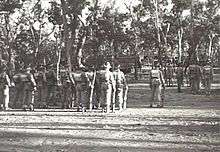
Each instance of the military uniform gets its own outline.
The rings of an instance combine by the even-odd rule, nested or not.
[[[126,97],[127,95],[126,94],[128,87],[124,73],[119,69],[116,69],[113,73],[115,81],[116,89],[115,95],[116,105],[117,106],[119,107],[119,110],[126,109],[126,101],[127,97]]]
[[[57,78],[55,72],[53,70],[49,70],[47,74],[46,73],[47,87],[47,92],[46,103],[47,101],[46,105],[49,106],[49,104],[54,102],[53,100],[55,99],[55,95],[57,82]]]
[[[79,112],[81,108],[82,112],[85,112],[88,105],[89,99],[89,79],[87,73],[81,69],[79,69],[73,72],[73,79],[75,83],[76,99],[77,112],[78,110]]]
[[[176,70],[176,74],[177,84],[177,88],[178,92],[181,92],[181,86],[183,85],[184,71],[183,67],[179,66],[178,66]]]
[[[150,72],[150,87],[152,92],[151,99],[150,107],[152,107],[155,100],[154,98],[156,98],[156,101],[160,104],[156,105],[159,107],[163,107],[163,103],[161,97],[161,90],[163,86],[164,88],[164,82],[165,84],[162,72],[158,69],[152,69]]]
[[[211,66],[207,65],[205,66],[204,66],[202,71],[203,75],[202,73],[203,76],[203,79],[205,90],[206,95],[210,95],[211,91],[211,84],[213,80],[213,68]]]
[[[100,95],[100,100],[103,113],[105,108],[107,113],[110,112],[110,107],[112,103],[113,109],[114,109],[114,92],[113,94],[111,93],[115,91],[115,82],[114,78],[113,73],[109,71],[110,67],[110,64],[107,64],[105,68],[106,68],[105,70],[101,70],[97,72],[97,80],[100,85],[101,94]]]
[[[24,78],[24,90],[23,88],[24,93],[23,100],[22,105],[23,103],[23,108],[25,111],[28,107],[32,112],[34,109],[34,97],[36,89],[36,83],[34,77],[32,73],[30,73],[30,69],[28,67],[26,74],[25,72],[26,78],[25,80]]]
[[[46,104],[46,93],[47,89],[46,84],[47,79],[46,81],[46,75],[44,71],[42,70],[38,72],[36,78],[37,87],[38,97],[38,102],[39,102],[38,104],[42,106],[45,106]]]
[[[198,94],[200,89],[200,85],[201,81],[202,73],[200,66],[198,65],[192,64],[194,65],[190,65],[188,68],[188,72],[190,81],[191,90],[193,94]]]
[[[0,102],[2,110],[8,110],[9,108],[9,93],[10,81],[9,77],[6,73],[5,71],[4,71],[0,73]]]

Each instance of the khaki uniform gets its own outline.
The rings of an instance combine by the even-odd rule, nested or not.
[[[200,89],[200,85],[201,81],[202,73],[200,66],[196,65],[190,65],[188,69],[188,73],[190,82],[191,90],[193,94],[198,94]]]
[[[82,71],[83,70],[76,70],[73,74],[73,78],[75,83],[76,99],[76,104],[79,112],[80,108],[81,108],[83,113],[85,111],[87,106],[88,106],[89,98],[89,79],[87,73]]]
[[[119,110],[126,109],[126,102],[127,96],[126,94],[128,87],[125,76],[123,72],[120,70],[118,69],[113,72],[113,73],[115,81],[115,86],[116,90],[115,94],[116,106],[120,107],[119,108]]]
[[[161,98],[162,85],[163,87],[165,82],[163,76],[163,75],[161,71],[157,69],[154,69],[150,71],[150,86],[152,93],[151,97],[151,101],[150,106],[152,107],[156,97],[156,101],[160,104],[158,106],[164,107],[163,106],[163,104]]]
[[[110,112],[110,106],[113,101],[113,103],[112,105],[114,106],[114,102],[116,102],[112,100],[114,100],[114,94],[111,93],[114,92],[115,88],[115,82],[114,78],[113,73],[108,70],[100,70],[99,72],[98,70],[97,77],[97,83],[100,84],[100,92],[101,90],[100,98],[100,102],[103,112],[106,107],[106,113]]]
[[[14,108],[21,108],[22,106],[24,90],[24,79],[26,79],[26,75],[22,73],[18,73],[13,76],[13,80],[15,84],[15,95],[13,101]]]
[[[23,92],[24,91],[23,101],[22,104],[23,102],[23,107],[26,111],[27,106],[28,107],[31,109],[29,110],[33,110],[34,102],[34,96],[36,87],[36,83],[34,77],[31,73],[25,73],[26,77],[26,79],[24,81],[24,88]]]
[[[207,65],[208,66],[204,66],[202,70],[203,79],[205,90],[206,95],[210,95],[211,91],[211,84],[213,80],[213,68],[211,66]]]
[[[4,110],[8,110],[9,106],[9,93],[10,81],[9,76],[5,73],[7,72],[4,72],[0,73],[0,100],[1,108]]]

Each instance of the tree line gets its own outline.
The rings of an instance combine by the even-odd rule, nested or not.
[[[49,0],[48,7],[45,7],[45,0],[1,0],[0,5],[0,59],[6,62],[10,73],[28,66],[35,68],[41,65],[55,67],[58,74],[62,66],[67,65],[70,72],[77,66],[84,66],[87,59],[110,56],[114,58],[121,55],[136,56],[141,54],[145,56],[150,60],[156,58],[162,63],[165,58],[171,58],[176,56],[178,63],[185,62],[205,60],[210,59],[214,62],[219,58],[220,54],[219,52],[220,42],[219,36],[220,32],[220,0],[136,0],[136,4],[130,3],[121,3],[125,8],[123,12],[118,10],[114,0],[110,6],[104,6],[100,5],[100,0]]]

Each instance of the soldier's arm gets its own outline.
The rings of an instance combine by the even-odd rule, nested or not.
[[[114,92],[116,88],[116,84],[115,79],[112,72],[111,74],[110,72],[110,82],[112,85],[113,90]]]
[[[160,76],[161,82],[163,87],[165,87],[165,82],[162,72],[160,70]]]
[[[31,74],[30,76],[31,82],[34,88],[35,86],[36,88],[36,82],[33,75]]]
[[[71,73],[69,73],[69,77],[72,85],[75,85],[75,81]]]

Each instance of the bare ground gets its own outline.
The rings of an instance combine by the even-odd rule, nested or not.
[[[105,114],[98,110],[91,112],[83,113],[75,112],[75,109],[69,110],[52,109],[46,110],[38,109],[34,112],[24,112],[17,110],[5,112],[0,112],[0,151],[16,152],[33,152],[31,151],[48,152],[100,152],[154,152],[167,151],[171,152],[194,151],[211,151],[215,152],[220,151],[220,92],[217,88],[213,91],[211,96],[199,95],[191,95],[185,87],[183,93],[177,93],[174,88],[167,88],[166,95],[166,104],[165,108],[148,108],[150,96],[150,91],[147,85],[143,84],[131,84],[130,87],[128,102],[128,109],[124,111],[115,113]]]

